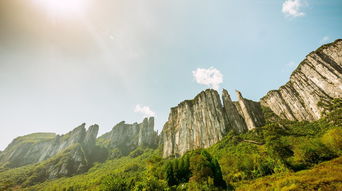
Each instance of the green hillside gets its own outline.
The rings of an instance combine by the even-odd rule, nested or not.
[[[319,190],[331,191],[342,190],[342,157],[326,162],[324,162],[308,170],[305,170],[293,173],[282,173],[269,176],[250,181],[245,181],[240,183],[236,190],[246,191],[251,190],[314,190]]]
[[[179,158],[162,159],[160,148],[154,150],[140,147],[126,156],[121,157],[111,153],[112,158],[102,163],[97,163],[85,173],[70,177],[65,177],[43,182],[45,178],[40,176],[42,166],[52,161],[56,161],[56,157],[40,164],[21,167],[0,173],[0,190],[28,190],[32,191],[41,190],[89,190],[93,191],[100,190],[232,190],[334,190],[341,189],[342,183],[342,157],[342,101],[338,99],[326,107],[328,114],[320,120],[315,122],[292,122],[279,119],[265,107],[264,111],[268,124],[261,128],[242,134],[229,133],[224,139],[209,148],[192,151]],[[34,182],[30,181],[35,176]]]

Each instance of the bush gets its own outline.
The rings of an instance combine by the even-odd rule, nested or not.
[[[321,139],[323,144],[332,151],[336,153],[337,155],[341,155],[342,153],[342,129],[340,128],[335,128],[328,131],[323,135],[322,139]]]
[[[312,140],[313,139],[303,139],[303,142],[295,147],[294,152],[294,160],[299,163],[301,163],[307,168],[324,161],[327,160],[334,158],[335,156],[329,149],[316,139]]]
[[[161,191],[168,190],[168,186],[167,182],[163,180],[159,180],[154,177],[149,177],[148,179],[140,182],[137,182],[134,188],[134,191]]]
[[[138,148],[131,152],[129,155],[131,158],[135,158],[143,154],[144,153],[144,149],[139,147]]]
[[[114,174],[112,175],[106,176],[102,181],[101,186],[101,190],[106,191],[129,191],[134,183],[133,181],[124,175],[122,174]]]

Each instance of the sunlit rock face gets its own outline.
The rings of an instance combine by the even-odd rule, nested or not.
[[[187,151],[199,148],[206,148],[220,140],[227,130],[223,108],[217,91],[209,89],[210,90],[203,91],[192,100],[187,100],[179,104],[177,107],[171,108],[171,112],[168,120],[164,126],[162,134],[164,147],[164,157],[172,155],[182,155]]]
[[[127,124],[123,121],[114,126],[112,130],[99,138],[103,142],[104,142],[106,147],[111,148],[115,148],[119,149],[122,153],[126,154],[140,146],[152,147],[156,147],[158,143],[158,135],[156,131],[154,131],[154,116],[149,118],[145,118],[142,123]]]
[[[216,143],[226,135],[228,131],[234,131],[240,133],[263,125],[263,114],[262,116],[260,105],[252,103],[252,101],[244,99],[240,94],[238,102],[233,102],[230,97],[227,91],[223,90],[222,96],[223,104],[221,102],[218,92],[212,89],[208,89],[200,93],[192,100],[188,100],[181,102],[178,106],[171,109],[168,120],[165,124],[161,134],[163,147],[163,157],[174,156],[179,156],[188,151],[200,148],[206,148]],[[255,117],[260,117],[260,119],[255,119]]]
[[[264,117],[263,114],[260,103],[250,100],[243,98],[241,92],[237,91],[236,91],[238,99],[238,102],[235,102],[235,105],[239,113],[243,118],[248,130],[251,130],[264,125],[265,123]]]
[[[306,59],[301,62],[297,68],[292,74],[289,82],[288,82],[277,90],[270,91],[266,96],[261,99],[261,105],[268,107],[276,114],[282,118],[286,119],[303,121],[304,120],[311,121],[319,119],[323,110],[323,108],[317,103],[322,102],[328,102],[335,98],[342,98],[342,40],[340,39],[332,43],[323,46],[306,56]]]
[[[278,90],[270,91],[266,96],[261,99],[260,103],[243,98],[240,92],[237,91],[238,102],[233,102],[225,89],[222,94],[222,105],[218,93],[214,90],[207,90],[202,92],[192,100],[188,100],[181,103],[176,107],[172,108],[168,120],[164,126],[162,133],[163,155],[164,157],[181,155],[190,150],[209,147],[220,140],[230,130],[240,133],[249,130],[262,126],[265,122],[261,106],[269,107],[274,113],[283,118],[291,120],[306,120],[310,121],[320,119],[323,108],[317,103],[322,102],[329,102],[334,98],[342,98],[342,40],[338,40],[333,43],[322,46],[317,50],[309,54],[306,58],[291,75],[289,82]]]
[[[90,155],[95,146],[96,138],[99,129],[98,125],[94,125],[89,127],[87,132],[84,123],[70,132],[64,135],[57,135],[50,133],[37,133],[28,135],[14,139],[10,145],[1,153],[0,158],[0,162],[3,167],[11,168],[18,167],[39,162],[50,158],[72,146],[76,144],[81,146],[86,155]]]
[[[223,89],[222,96],[223,104],[223,108],[226,114],[226,118],[227,126],[231,127],[233,130],[239,133],[245,132],[247,130],[247,126],[245,121],[241,114],[242,113],[239,113],[237,108],[236,106],[237,102],[233,102],[227,90]]]
[[[76,143],[78,144],[74,144],[56,155],[48,160],[38,163],[44,166],[44,168],[38,173],[43,174],[47,175],[41,181],[58,178],[62,177],[69,176],[86,172],[91,166],[92,162],[90,159],[89,153],[87,153],[84,149],[86,148],[81,145],[82,144]]]

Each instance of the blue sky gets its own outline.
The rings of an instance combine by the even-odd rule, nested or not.
[[[229,0],[206,1],[198,0],[175,0],[171,1],[149,0],[121,0],[115,1],[73,0],[77,6],[64,4],[51,6],[51,0],[0,0],[0,127],[3,133],[0,134],[0,150],[5,148],[14,137],[34,132],[50,132],[65,133],[84,122],[90,125],[96,123],[100,125],[100,134],[107,132],[117,123],[123,120],[130,122],[141,121],[145,115],[156,115],[156,128],[160,131],[168,116],[169,109],[185,99],[191,99],[202,90],[214,85],[218,89],[226,88],[235,100],[235,89],[240,90],[246,98],[258,100],[270,90],[275,89],[287,82],[292,71],[307,54],[321,45],[342,37],[342,0],[241,0],[237,1]],[[197,69],[201,69],[197,76],[202,77],[200,82],[210,81],[209,86],[198,83],[193,74]],[[216,79],[202,78],[209,68],[216,73]]]

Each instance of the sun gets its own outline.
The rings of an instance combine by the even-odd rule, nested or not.
[[[50,15],[51,15],[55,17],[60,17],[77,16],[83,14],[86,8],[87,2],[89,0],[33,0]]]

